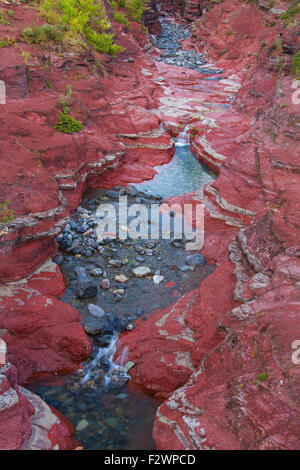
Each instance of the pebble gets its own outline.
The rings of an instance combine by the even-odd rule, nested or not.
[[[113,292],[114,294],[118,294],[122,295],[126,292],[125,291],[124,289],[117,289],[113,290]]]
[[[90,314],[96,317],[103,317],[105,315],[105,311],[100,307],[94,304],[89,304],[88,306],[88,310]]]
[[[187,265],[192,266],[204,266],[206,263],[204,256],[198,253],[192,255],[190,255],[186,257],[185,262]]]
[[[119,267],[123,266],[123,264],[121,260],[117,259],[110,259],[109,262],[110,265],[115,267]]]
[[[181,266],[183,267],[179,267],[179,270],[183,272],[192,271],[196,270],[195,269],[195,266]]]
[[[81,419],[77,425],[76,427],[76,431],[78,432],[82,431],[87,428],[89,424],[87,420],[85,419]]]
[[[151,269],[149,267],[145,266],[141,266],[134,268],[132,271],[135,276],[139,278],[141,278],[151,274]]]
[[[164,276],[160,275],[154,275],[153,278],[154,284],[158,285],[159,284],[164,280]]]
[[[104,279],[100,282],[99,286],[104,290],[108,290],[110,287],[110,281],[108,279]]]
[[[102,269],[98,268],[94,268],[89,271],[92,276],[98,276],[102,275],[103,272]]]
[[[128,279],[125,275],[121,274],[120,275],[116,275],[115,277],[115,281],[118,282],[125,283],[129,280]]]

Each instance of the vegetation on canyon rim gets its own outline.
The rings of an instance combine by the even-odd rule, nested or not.
[[[10,223],[13,219],[14,221],[14,212],[9,208],[10,200],[7,199],[5,202],[1,202],[0,205],[0,225]]]
[[[34,26],[24,29],[23,34],[24,41],[30,44],[39,44],[45,47],[56,45],[63,47],[77,46],[81,47],[92,46],[96,51],[114,56],[120,54],[124,49],[123,47],[114,42],[114,34],[110,33],[111,24],[104,1],[102,0],[40,0],[39,5],[42,18],[48,22],[40,26]],[[114,20],[129,27],[129,18],[135,21],[141,21],[142,16],[147,4],[146,0],[119,0],[110,2]],[[118,11],[120,7],[126,11]]]

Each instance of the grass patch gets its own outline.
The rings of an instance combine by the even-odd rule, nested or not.
[[[300,80],[300,50],[298,50],[294,57],[292,65],[292,71],[294,74],[295,78]]]
[[[1,12],[0,10],[0,23],[1,25],[10,26],[11,24],[11,23],[8,19],[8,14],[7,12],[2,10]]]
[[[0,203],[0,224],[6,224],[11,222],[15,218],[14,213],[9,207],[10,202],[8,199],[4,202]]]
[[[7,36],[6,39],[0,39],[0,47],[2,48],[11,47],[9,46],[14,46],[16,42],[14,38]]]
[[[259,382],[263,382],[267,381],[268,377],[268,374],[266,373],[261,373],[257,375],[257,381]]]
[[[22,33],[22,37],[25,42],[29,44],[39,44],[43,45],[58,44],[63,44],[64,42],[65,30],[62,25],[51,25],[45,24],[41,26],[28,28],[24,29]]]
[[[129,27],[130,24],[128,19],[124,12],[114,11],[113,14],[113,19],[119,23],[125,25],[125,26]]]
[[[294,20],[295,16],[299,13],[300,9],[300,3],[296,3],[284,13],[281,15],[281,19],[282,19],[285,26],[287,26],[292,23],[294,22]]]
[[[111,26],[103,0],[41,0],[40,5],[41,16],[49,23],[36,27],[28,28],[23,31],[23,37],[24,41],[30,44],[39,44],[45,47],[59,46],[62,48],[67,48],[71,46],[84,47],[91,46],[99,52],[108,54],[114,56],[125,50],[114,42],[114,35],[109,32]]]

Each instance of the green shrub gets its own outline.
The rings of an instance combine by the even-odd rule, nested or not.
[[[88,41],[98,52],[109,54],[114,56],[122,52],[124,49],[123,47],[116,44],[114,44],[114,35],[107,33],[102,33],[100,34],[96,32],[89,28],[86,28],[85,34]]]
[[[1,39],[0,37],[0,47],[3,48],[7,47],[14,46],[16,41],[15,40],[14,38],[7,36],[6,39]]]
[[[295,78],[299,79],[300,81],[300,50],[298,50],[294,57],[292,65],[292,72],[294,72]]]
[[[45,24],[41,26],[24,29],[22,33],[22,37],[25,42],[29,44],[47,44],[52,43],[59,44],[63,44],[65,31],[62,25],[49,25]]]
[[[147,0],[125,0],[125,7],[127,10],[130,16],[134,21],[141,22],[142,17],[144,12],[147,7]]]
[[[257,375],[257,380],[258,382],[262,382],[267,381],[268,377],[268,374],[266,373],[261,373]]]
[[[284,13],[281,16],[281,18],[286,26],[294,21],[295,16],[299,13],[300,9],[300,3],[296,3]]]
[[[1,12],[0,10],[0,24],[7,26],[9,26],[12,24],[10,23],[12,22],[8,21],[7,16],[7,12],[2,10]],[[9,16],[11,16],[10,14]]]
[[[13,219],[14,221],[14,212],[10,209],[9,208],[10,201],[8,199],[4,202],[0,203],[0,224],[5,224],[10,223]]]
[[[23,31],[23,37],[26,42],[33,44],[47,44],[52,43],[64,45],[75,43],[82,46],[83,38],[99,52],[115,55],[123,51],[122,47],[113,43],[114,36],[108,33],[111,26],[109,19],[107,15],[103,0],[41,0],[40,9],[43,17],[49,24],[38,27],[28,28]]]
[[[72,117],[71,115],[60,112],[58,122],[56,126],[54,127],[58,132],[70,134],[77,132],[78,132],[83,129],[83,124]]]
[[[125,25],[125,26],[129,27],[129,23],[128,19],[125,14],[121,12],[115,11],[114,13],[113,11],[113,16],[114,20],[121,24]]]

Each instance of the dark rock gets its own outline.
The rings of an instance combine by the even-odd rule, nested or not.
[[[112,199],[119,199],[120,193],[118,191],[110,190],[108,191],[106,191],[105,195],[108,197]]]
[[[85,268],[81,267],[77,267],[76,266],[75,271],[77,278],[76,295],[80,298],[91,298],[96,296],[98,291],[96,282],[92,280],[91,280],[87,274]]]

